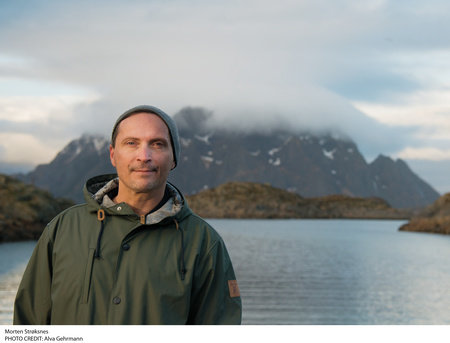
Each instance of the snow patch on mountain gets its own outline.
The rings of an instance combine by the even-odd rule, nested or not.
[[[276,158],[275,160],[271,159],[270,158],[268,162],[270,162],[268,163],[274,166],[279,166],[281,165],[281,161],[280,158]]]
[[[329,159],[334,160],[334,155],[336,151],[336,149],[334,149],[330,151],[328,151],[324,149],[322,149],[322,151],[325,157]]]
[[[201,159],[206,169],[210,169],[209,168],[214,161],[214,158],[209,156],[200,156]]]
[[[99,154],[103,153],[104,151],[108,149],[109,145],[109,141],[102,137],[93,137],[92,143],[93,143],[96,150]]]
[[[205,144],[209,145],[211,144],[209,140],[210,140],[210,139],[213,135],[213,133],[211,133],[204,136],[196,135],[193,136],[196,138],[196,139],[200,141],[205,143]]]
[[[180,140],[181,144],[184,148],[188,148],[190,145],[192,141],[191,139],[182,138],[181,136]]]
[[[269,149],[268,153],[271,157],[272,156],[276,153],[277,153],[282,149],[278,148],[274,148],[270,150]]]

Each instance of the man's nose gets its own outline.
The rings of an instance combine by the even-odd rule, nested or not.
[[[147,161],[151,160],[152,154],[151,148],[145,145],[142,145],[138,151],[138,160],[143,161]]]

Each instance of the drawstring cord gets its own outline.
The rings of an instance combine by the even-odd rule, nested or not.
[[[101,239],[104,229],[104,224],[105,216],[106,218],[105,212],[103,209],[99,209],[97,213],[97,218],[100,222],[101,223],[101,227],[97,241],[97,246],[95,252],[95,258],[100,258],[100,247]]]
[[[185,266],[184,253],[184,234],[183,230],[179,228],[179,225],[176,219],[174,219],[177,231],[179,231],[181,234],[181,271],[180,269],[181,275],[181,280],[184,280],[185,278],[186,270]]]

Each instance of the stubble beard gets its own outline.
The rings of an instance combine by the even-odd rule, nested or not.
[[[141,166],[139,167],[131,167],[130,172],[131,178],[129,188],[137,194],[147,193],[151,193],[165,186],[166,180],[163,180],[160,174],[160,169],[156,167],[152,166]],[[152,170],[151,174],[146,176],[144,175],[140,176],[135,170],[139,170],[140,169],[148,169]]]

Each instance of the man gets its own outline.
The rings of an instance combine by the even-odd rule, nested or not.
[[[181,193],[167,181],[168,173],[178,164],[180,147],[178,133],[174,121],[160,109],[150,106],[138,106],[126,112],[119,117],[113,129],[110,151],[110,160],[119,175],[104,175],[89,180],[84,188],[86,204],[75,206],[61,213],[47,225],[31,257],[16,296],[13,324],[241,324],[241,300],[233,268],[223,241],[207,223],[191,212]]]

